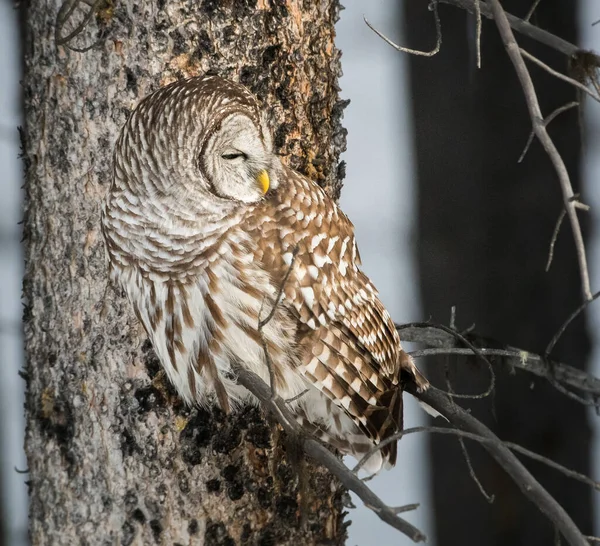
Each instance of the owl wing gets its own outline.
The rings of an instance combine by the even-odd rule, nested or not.
[[[261,226],[260,257],[268,271],[272,271],[275,283],[282,283],[291,266],[291,271],[283,289],[283,304],[290,308],[303,327],[300,372],[323,393],[350,416],[363,432],[377,443],[402,428],[402,405],[400,373],[404,368],[418,381],[426,383],[400,345],[400,340],[391,317],[380,301],[375,287],[359,269],[360,261],[351,222],[317,185],[292,171],[286,170],[285,183],[269,201],[265,222]],[[395,442],[385,447],[382,454],[393,464],[395,459]]]

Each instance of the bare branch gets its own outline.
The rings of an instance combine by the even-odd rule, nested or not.
[[[239,383],[249,390],[262,404],[264,408],[273,413],[286,432],[295,439],[306,454],[325,467],[340,480],[344,487],[352,491],[362,500],[365,505],[376,513],[380,519],[404,534],[415,542],[425,541],[426,537],[420,530],[398,516],[395,509],[389,507],[366,485],[344,465],[341,461],[319,442],[305,434],[281,398],[277,396],[272,397],[271,390],[267,384],[255,374],[238,365],[235,369]]]
[[[539,59],[522,48],[519,48],[520,53],[528,59],[542,68],[551,75],[568,83],[588,95],[597,102],[600,102],[600,96],[597,94],[592,92],[584,85],[578,81],[555,70]]]
[[[564,509],[559,504],[529,472],[510,450],[482,423],[455,404],[444,394],[435,388],[431,388],[423,392],[419,392],[413,384],[406,385],[406,391],[432,407],[447,418],[456,427],[490,439],[490,441],[482,444],[490,454],[513,479],[524,495],[532,501],[560,530],[565,539],[573,546],[588,546],[587,540]]]
[[[560,213],[556,224],[553,232],[549,248],[548,260],[544,271],[548,272],[552,263],[554,254],[554,249],[557,238],[563,221],[566,214],[564,207]]]
[[[478,348],[479,353],[488,357],[503,357],[505,363],[551,381],[557,381],[581,392],[600,397],[600,379],[568,365],[554,361],[543,356],[520,349],[508,346],[501,348]],[[424,343],[430,346],[440,348],[415,351],[410,353],[413,358],[441,354],[473,355],[473,351],[469,348],[454,348],[455,338],[452,334],[447,332],[447,327],[441,328],[437,325],[432,323],[412,323],[397,326],[404,341]]]
[[[520,34],[526,36],[551,48],[556,50],[570,58],[574,57],[583,52],[579,47],[524,20],[507,13],[506,16],[509,23],[510,27]],[[476,14],[475,0],[438,0],[439,2],[457,7],[465,10],[474,15]],[[489,2],[479,1],[479,7],[481,15],[489,19],[493,18],[492,10]],[[600,66],[600,57],[594,53],[587,52],[594,57],[598,66]]]
[[[468,340],[465,336],[453,329],[453,328],[439,324],[434,326],[447,333],[468,347],[469,354],[473,354],[484,361],[490,372],[490,382],[486,391],[480,394],[466,394],[448,393],[448,395],[454,398],[480,399],[488,396],[494,391],[495,385],[495,373],[492,364],[482,351]],[[412,323],[404,325],[395,325],[397,330],[400,331],[410,327],[426,327],[432,325],[428,323]],[[410,356],[414,356],[413,352]]]
[[[585,248],[577,213],[572,201],[574,194],[567,169],[557,149],[547,132],[533,83],[515,39],[506,14],[498,0],[488,0],[502,40],[519,78],[524,92],[534,131],[549,156],[558,176],[563,196],[563,200],[572,229],[579,266],[583,296],[586,301],[592,298]]]
[[[436,32],[436,46],[430,51],[426,52],[403,47],[395,43],[371,25],[371,24],[367,19],[363,17],[365,24],[382,39],[396,50],[414,55],[421,56],[431,57],[437,54],[441,47],[442,40],[441,25],[438,13],[438,0],[432,0],[429,9],[433,10]]]

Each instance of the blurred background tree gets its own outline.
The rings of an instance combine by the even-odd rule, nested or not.
[[[562,194],[551,162],[536,139],[521,163],[517,163],[532,128],[522,89],[493,21],[483,20],[481,43],[482,69],[476,69],[476,18],[453,6],[439,5],[444,45],[434,58],[410,56],[409,70],[416,151],[418,201],[417,254],[423,311],[435,321],[448,324],[451,306],[456,306],[456,325],[459,331],[475,323],[477,333],[540,354],[570,313],[582,302],[578,266],[569,224],[564,221],[549,272],[544,273],[552,233],[562,208]],[[458,441],[431,434],[429,442],[433,474],[431,481],[437,542],[439,546],[463,546],[467,544],[546,546],[553,543],[554,531],[540,511],[521,494],[508,477],[480,447],[467,444],[476,474],[495,502],[487,503],[470,476]],[[493,400],[459,401],[505,440],[513,441],[579,472],[590,474],[590,429],[585,406],[559,393],[547,381],[507,370],[497,374],[497,390]],[[592,494],[589,488],[539,464],[527,461],[527,465],[582,529],[592,529]],[[571,109],[551,122],[549,131],[565,162],[576,188],[580,186],[581,129],[578,109]],[[534,24],[577,45],[576,2],[542,0],[531,18]],[[433,16],[424,2],[404,2],[405,45],[427,51],[435,39]],[[576,89],[529,64],[544,115],[578,98]],[[583,314],[572,324],[552,355],[574,366],[585,367],[590,355],[590,343]],[[485,391],[490,375],[470,358],[447,360],[450,382],[457,393],[475,393]],[[568,58],[518,34],[519,45],[554,68],[566,73]],[[443,386],[447,378],[442,359],[428,365],[427,374],[434,384]],[[502,1],[505,11],[524,18],[533,2]]]

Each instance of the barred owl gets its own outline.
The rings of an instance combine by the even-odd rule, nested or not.
[[[287,401],[301,425],[344,453],[359,457],[402,427],[402,388],[405,381],[414,381],[420,390],[429,386],[402,348],[397,332],[372,283],[359,269],[360,260],[350,220],[317,184],[284,165],[273,151],[272,138],[257,99],[244,87],[218,77],[199,77],[173,83],[151,94],[138,105],[122,130],[114,151],[114,178],[104,205],[101,222],[108,252],[111,279],[123,288],[148,335],[168,377],[186,403],[208,405],[216,401],[224,411],[255,399],[236,381],[235,365],[244,366],[269,383],[268,353],[276,393]],[[365,466],[370,473],[395,464],[396,442],[383,447]],[[272,318],[260,329],[259,322],[272,312]]]

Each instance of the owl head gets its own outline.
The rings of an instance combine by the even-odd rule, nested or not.
[[[144,99],[137,107],[123,128],[115,150],[114,165],[114,186],[139,195],[149,195],[172,201],[174,208],[183,203],[196,209],[208,203],[222,202],[250,204],[261,201],[269,190],[277,189],[281,166],[278,156],[274,153],[271,134],[257,99],[243,86],[215,76],[205,76],[179,81],[162,88]]]
[[[259,124],[244,112],[233,112],[220,119],[205,139],[199,158],[200,167],[215,194],[223,198],[249,203],[253,203],[259,200],[272,188],[276,188],[278,184],[279,159],[273,154],[271,137],[263,117]]]

